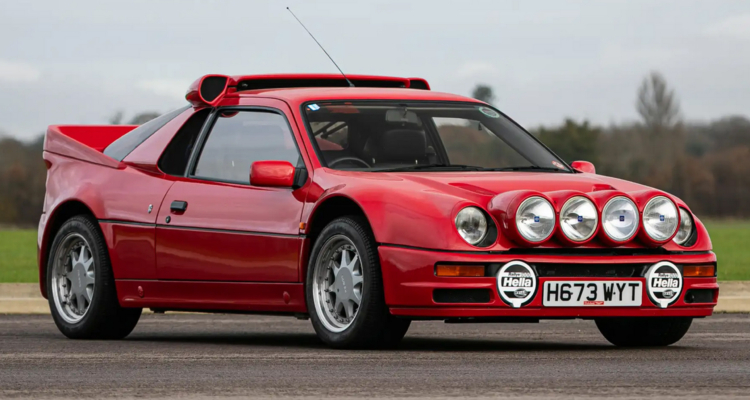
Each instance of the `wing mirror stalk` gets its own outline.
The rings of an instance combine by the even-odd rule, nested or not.
[[[297,189],[302,187],[307,182],[308,178],[308,173],[306,169],[307,168],[302,167],[301,168],[297,168],[295,174],[294,179],[294,183],[292,187],[293,189]]]

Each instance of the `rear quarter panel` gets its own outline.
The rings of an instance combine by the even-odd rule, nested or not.
[[[70,202],[79,202],[85,205],[99,222],[110,252],[115,279],[136,278],[148,279],[157,277],[154,258],[154,240],[156,215],[162,200],[172,181],[163,179],[160,175],[152,174],[130,167],[119,169],[91,163],[51,153],[45,152],[44,157],[49,166],[44,207],[45,213],[40,221],[39,250],[39,263],[40,285],[45,293],[46,265],[48,255],[46,250],[54,239],[54,233],[50,231],[55,224],[61,206]]]

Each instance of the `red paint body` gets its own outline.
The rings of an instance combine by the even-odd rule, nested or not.
[[[665,310],[651,305],[645,292],[643,307],[603,308],[592,307],[542,308],[540,292],[528,306],[515,310],[498,299],[496,278],[435,277],[435,263],[504,263],[515,259],[531,263],[586,264],[651,264],[665,260],[685,265],[717,262],[705,227],[696,217],[697,241],[688,249],[673,242],[655,243],[641,232],[625,243],[613,243],[601,231],[585,243],[573,243],[558,233],[540,244],[525,243],[509,224],[519,203],[531,192],[549,199],[558,213],[566,200],[575,194],[590,197],[601,210],[605,201],[615,195],[632,197],[641,212],[647,200],[655,193],[666,195],[680,207],[689,208],[678,198],[635,183],[593,174],[593,164],[576,162],[577,174],[557,174],[522,172],[402,172],[384,173],[340,171],[322,167],[305,127],[301,107],[304,102],[333,100],[478,101],[450,94],[404,88],[321,88],[263,89],[237,92],[235,86],[244,79],[337,79],[335,75],[229,77],[227,92],[210,105],[200,100],[200,79],[191,88],[187,98],[195,105],[162,127],[120,162],[101,153],[104,147],[134,127],[49,127],[43,155],[49,166],[45,206],[39,227],[39,262],[41,290],[46,297],[45,278],[46,263],[55,228],[72,204],[86,209],[98,219],[109,249],[120,302],[123,306],[189,310],[305,313],[304,278],[315,226],[316,209],[327,202],[345,198],[357,205],[366,216],[376,240],[383,274],[386,302],[394,315],[434,318],[481,317],[710,316],[719,294],[716,278],[684,278],[684,289],[713,289],[713,303],[689,304],[681,299]],[[159,158],[180,127],[197,111],[211,105],[272,108],[287,118],[309,177],[301,187],[293,188],[294,168],[290,163],[264,162],[254,165],[250,185],[209,181],[163,174],[158,165]],[[457,211],[470,204],[486,210],[500,229],[497,241],[487,248],[475,248],[460,237],[453,225]],[[491,302],[481,304],[438,304],[433,301],[433,289],[484,288],[492,290]],[[602,249],[660,250],[650,255],[603,255]],[[407,85],[419,79],[349,76],[353,80],[392,80]],[[188,202],[184,212],[171,211],[172,201]],[[540,277],[539,288],[548,279],[565,279]],[[618,278],[584,278],[594,280]]]

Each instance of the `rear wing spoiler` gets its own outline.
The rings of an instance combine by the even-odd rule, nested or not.
[[[102,153],[104,149],[116,140],[137,127],[136,125],[114,125],[92,126],[54,125],[48,127],[44,143],[44,151],[91,163],[97,164],[113,168],[122,168],[124,164]]]

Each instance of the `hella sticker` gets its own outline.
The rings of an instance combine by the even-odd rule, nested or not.
[[[650,299],[654,304],[661,308],[666,308],[674,303],[678,300],[682,290],[683,282],[680,270],[673,264],[669,262],[664,261],[653,265],[648,270],[646,274],[647,291]]]
[[[527,264],[521,261],[511,261],[500,268],[497,275],[497,286],[499,295],[502,301],[514,308],[519,308],[531,302],[535,295],[538,287],[536,272]]]

